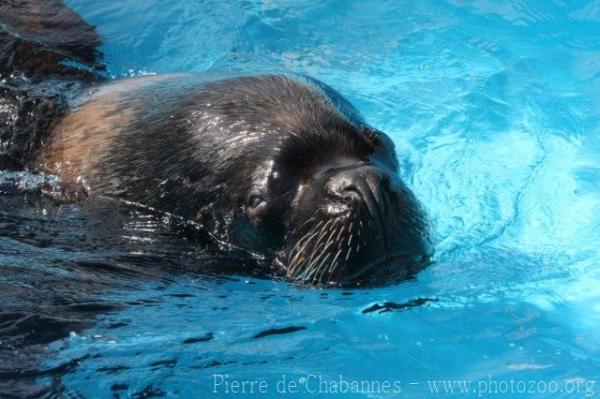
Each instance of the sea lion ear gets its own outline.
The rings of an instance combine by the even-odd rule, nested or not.
[[[368,126],[364,126],[362,133],[364,138],[374,147],[378,147],[381,143],[381,132],[375,129]]]

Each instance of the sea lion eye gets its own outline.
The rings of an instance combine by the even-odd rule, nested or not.
[[[264,202],[264,198],[262,196],[258,195],[252,195],[248,198],[248,202],[247,204],[250,209],[254,209]]]

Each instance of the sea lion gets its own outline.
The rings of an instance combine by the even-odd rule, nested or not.
[[[358,284],[395,281],[405,278],[424,266],[432,253],[428,224],[418,201],[399,176],[398,163],[393,143],[387,135],[369,125],[350,103],[326,84],[305,76],[274,74],[217,78],[199,74],[181,74],[145,77],[102,83],[98,77],[96,59],[79,58],[93,78],[82,76],[81,69],[66,78],[56,71],[44,72],[50,78],[42,81],[74,82],[72,87],[57,86],[63,91],[52,104],[60,103],[52,124],[28,148],[27,154],[14,148],[3,154],[12,164],[58,175],[62,182],[64,195],[75,197],[107,196],[140,204],[197,222],[215,238],[259,254],[266,267],[292,280],[310,284]],[[89,57],[96,42],[88,37],[85,52]]]

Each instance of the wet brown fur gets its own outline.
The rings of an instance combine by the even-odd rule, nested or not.
[[[81,188],[71,187],[75,185],[82,186],[87,192],[86,177],[93,173],[94,169],[102,158],[110,151],[115,138],[126,133],[136,118],[135,103],[127,99],[134,97],[137,90],[168,79],[175,75],[165,75],[136,78],[124,80],[109,84],[100,88],[81,104],[68,113],[56,126],[51,133],[47,144],[40,154],[36,163],[37,169],[60,177],[65,190],[75,189],[79,192]]]

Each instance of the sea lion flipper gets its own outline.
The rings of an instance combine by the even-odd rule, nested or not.
[[[97,49],[101,41],[93,27],[87,23],[77,14],[66,6],[62,0],[0,0],[0,74],[5,76],[14,73],[21,73],[33,80],[41,80],[51,76],[71,76],[79,79],[92,77],[104,67],[99,61],[101,57]]]

